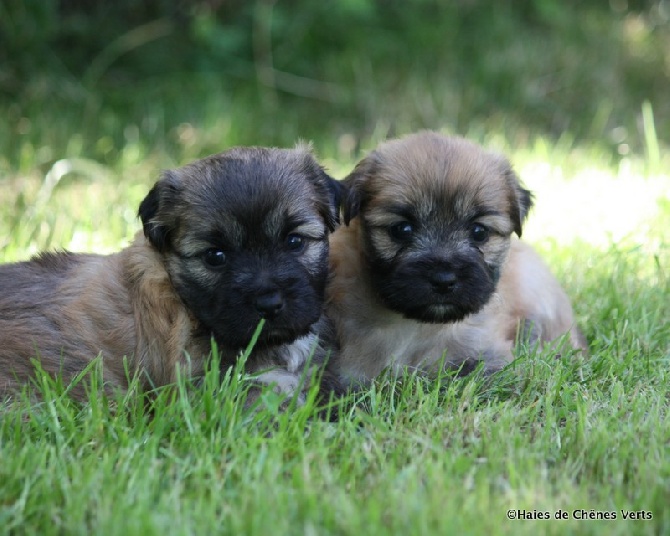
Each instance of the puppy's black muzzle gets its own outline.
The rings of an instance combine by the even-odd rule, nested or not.
[[[281,312],[284,307],[284,300],[280,291],[278,290],[270,290],[259,292],[256,296],[254,302],[254,307],[264,319],[269,320],[273,319]]]
[[[457,274],[450,270],[444,270],[435,272],[430,275],[429,279],[434,291],[441,294],[447,294],[453,291],[458,280]]]

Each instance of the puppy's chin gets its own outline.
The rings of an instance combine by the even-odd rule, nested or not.
[[[438,324],[458,322],[470,315],[479,311],[483,305],[478,308],[464,308],[451,304],[434,304],[421,307],[399,311],[405,318],[415,320],[424,323],[431,323]]]
[[[270,348],[276,346],[293,343],[297,339],[302,337],[308,334],[312,324],[299,330],[294,329],[280,328],[274,328],[271,326],[267,329],[263,329],[259,337],[258,342],[259,345]]]
[[[265,348],[271,348],[285,344],[289,344],[296,340],[308,334],[312,325],[318,318],[310,324],[304,324],[298,327],[288,327],[274,328],[266,323],[257,338],[256,345]],[[257,326],[254,326],[249,329],[243,331],[231,332],[230,331],[224,332],[220,330],[214,329],[212,333],[217,344],[222,347],[235,351],[243,350],[248,347],[252,339]]]
[[[449,272],[454,274],[454,281],[446,288],[435,285],[436,275],[445,272],[444,265],[428,260],[419,260],[412,262],[403,262],[390,269],[382,269],[378,266],[372,272],[372,284],[383,304],[388,308],[402,315],[406,318],[426,323],[446,323],[459,321],[470,315],[478,312],[488,303],[495,291],[497,280],[497,271],[480,262],[466,262],[452,263]]]
[[[256,342],[256,346],[262,348],[270,348],[292,343],[297,339],[302,337],[308,334],[313,324],[318,320],[319,316],[317,315],[312,319],[304,319],[300,324],[288,324],[283,323],[279,325],[275,322],[267,320],[260,333]],[[256,329],[260,320],[255,324],[248,324],[245,326],[238,325],[236,330],[232,331],[228,328],[223,326],[212,330],[214,338],[219,346],[228,348],[235,351],[243,350],[248,347],[251,342]]]

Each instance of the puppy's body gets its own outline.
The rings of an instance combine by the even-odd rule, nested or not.
[[[292,150],[249,148],[236,148],[166,173],[140,205],[145,237],[140,232],[131,246],[115,254],[105,256],[65,253],[47,253],[28,261],[0,267],[0,394],[8,393],[27,381],[35,371],[30,359],[36,358],[48,373],[61,374],[67,383],[95,357],[101,355],[106,386],[126,389],[128,375],[139,373],[143,389],[173,383],[180,372],[196,377],[202,375],[211,350],[211,339],[216,340],[223,366],[231,366],[248,343],[261,319],[266,322],[247,366],[250,373],[269,370],[257,379],[291,394],[301,382],[307,358],[314,352],[314,365],[322,365],[326,356],[325,346],[319,344],[319,331],[327,332],[328,325],[321,313],[327,271],[328,235],[336,223],[338,185],[323,172],[305,147]],[[74,391],[75,396],[84,396],[83,388]]]
[[[198,327],[174,290],[158,253],[150,247],[144,236],[138,236],[129,248],[109,256],[63,253],[44,254],[30,261],[0,267],[0,337],[2,344],[0,348],[0,390],[5,392],[26,382],[35,372],[30,358],[37,358],[48,373],[62,374],[64,381],[69,382],[96,356],[102,354],[103,376],[109,387],[127,388],[127,368],[130,375],[140,370],[144,371],[145,387],[168,384],[176,379],[177,365],[186,366],[186,354],[197,357],[190,362],[195,374],[202,373],[203,358],[209,354],[209,336],[204,333],[197,335]],[[74,394],[84,395],[80,389]]]
[[[358,165],[346,181],[351,193],[345,204],[345,220],[350,226],[338,229],[331,237],[331,277],[327,291],[327,313],[334,321],[341,348],[333,369],[349,383],[360,383],[375,377],[384,369],[409,367],[433,373],[442,366],[471,370],[481,360],[486,371],[493,372],[510,362],[518,332],[533,342],[552,341],[568,331],[571,345],[579,349],[585,344],[574,324],[569,300],[545,264],[530,247],[509,237],[515,231],[518,235],[531,203],[530,194],[521,187],[506,160],[464,140],[431,133],[422,133],[383,144]]]

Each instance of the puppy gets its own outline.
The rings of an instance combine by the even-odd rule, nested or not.
[[[102,355],[103,379],[108,388],[128,389],[128,375],[139,374],[143,390],[175,382],[178,372],[195,377],[202,376],[213,340],[217,343],[222,367],[232,366],[249,343],[261,320],[265,321],[255,349],[247,363],[249,373],[260,373],[256,381],[276,384],[276,389],[291,395],[302,383],[306,362],[313,352],[313,365],[323,366],[327,353],[317,334],[329,330],[322,311],[327,274],[328,236],[338,222],[340,185],[318,165],[307,146],[299,146],[294,149],[235,148],[164,173],[139,206],[143,229],[128,248],[108,256],[63,252],[41,254],[29,261],[0,266],[0,395],[6,395],[30,379],[34,370],[31,359],[37,359],[45,371],[70,382],[95,356]],[[82,399],[86,390],[79,386],[72,393]]]
[[[574,349],[586,349],[585,341],[574,323],[570,301],[547,267],[529,246],[510,237],[514,233],[521,236],[523,223],[532,204],[530,192],[521,186],[508,161],[466,140],[425,131],[384,143],[359,163],[345,181],[349,196],[343,201],[345,226],[331,236],[331,277],[327,290],[327,313],[334,321],[341,348],[332,368],[344,381],[355,385],[376,377],[386,367],[398,370],[407,367],[435,374],[443,366],[470,371],[482,360],[485,372],[497,371],[513,359],[512,351],[519,333],[530,342],[551,342],[567,333],[568,342]]]

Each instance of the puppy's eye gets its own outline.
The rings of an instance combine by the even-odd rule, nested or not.
[[[304,248],[306,244],[306,241],[304,237],[296,233],[292,233],[287,236],[286,241],[287,248],[291,251],[295,253],[301,252]]]
[[[414,232],[414,227],[411,223],[406,221],[403,221],[392,225],[389,228],[389,233],[392,238],[398,241],[402,242],[406,242],[412,239]]]
[[[215,248],[210,248],[204,252],[203,256],[203,260],[209,267],[216,268],[223,266],[225,264],[226,258],[225,254],[222,250]]]
[[[489,236],[489,231],[487,227],[479,223],[475,223],[471,229],[471,237],[474,242],[478,243],[482,243],[488,240]]]

